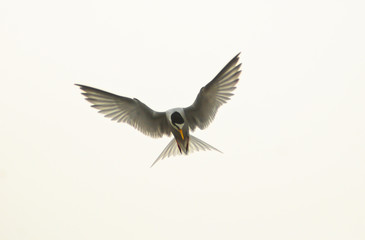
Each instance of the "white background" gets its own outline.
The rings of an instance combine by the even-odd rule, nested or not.
[[[29,239],[240,239],[365,239],[365,66],[364,1],[264,1],[81,1],[16,1],[4,0],[0,5],[0,240]],[[128,125],[115,123],[105,118],[87,103],[74,83],[85,84],[121,95],[138,98],[155,110],[162,111],[178,106],[185,107],[193,102],[200,88],[210,81],[237,52],[242,52],[242,75],[233,99],[220,109],[214,122],[205,131],[195,131],[194,135],[224,152],[201,152],[184,157],[169,158],[150,168],[151,164],[169,142],[170,138],[154,139],[145,136]]]

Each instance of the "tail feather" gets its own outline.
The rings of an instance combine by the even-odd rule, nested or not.
[[[189,152],[202,151],[214,150],[219,152],[222,153],[222,152],[214,147],[203,141],[191,135],[190,136],[190,144],[189,142],[190,147]]]
[[[188,154],[191,153],[199,151],[203,151],[214,150],[219,152],[222,153],[222,152],[214,147],[195,137],[191,135],[190,134],[189,145],[189,150]],[[181,154],[175,139],[172,139],[162,152],[158,157],[153,163],[151,166],[152,168],[158,161],[168,157],[175,156],[179,154]]]

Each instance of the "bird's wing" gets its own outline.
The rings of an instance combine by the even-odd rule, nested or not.
[[[93,104],[92,107],[96,108],[101,113],[112,120],[119,122],[126,122],[146,135],[157,138],[165,135],[169,136],[171,134],[168,121],[165,112],[158,112],[154,111],[136,98],[133,99],[117,95],[87,86],[75,84],[80,87],[83,92],[82,94],[86,97],[86,100]]]
[[[235,86],[239,80],[239,76],[241,72],[240,68],[241,64],[239,62],[239,53],[222,69],[214,79],[201,89],[194,103],[190,106],[184,109],[189,126],[193,131],[197,127],[203,129],[207,127],[213,120],[217,112],[218,108],[222,105],[233,96],[232,91],[236,88]]]

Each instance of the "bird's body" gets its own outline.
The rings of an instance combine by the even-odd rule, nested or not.
[[[186,108],[174,108],[164,112],[158,112],[151,109],[136,98],[129,98],[120,96],[94,88],[77,84],[81,89],[87,100],[93,104],[92,107],[96,108],[107,117],[115,121],[128,123],[146,135],[153,137],[161,137],[164,135],[170,136],[171,134],[175,137],[166,147],[160,155],[152,165],[152,166],[160,159],[178,154],[187,154],[195,151],[204,150],[213,150],[220,151],[215,148],[195,137],[190,135],[189,130],[193,131],[196,127],[203,129],[207,127],[214,118],[219,107],[227,101],[233,95],[232,91],[236,88],[235,86],[239,80],[240,71],[239,54],[228,63],[214,79],[201,89],[194,103],[190,106]]]
[[[185,113],[183,108],[176,108],[166,111],[166,117],[169,121],[171,128],[171,132],[173,135],[177,143],[180,153],[183,153],[188,154],[189,146],[189,137],[190,137],[188,124],[184,124],[184,119],[186,119]],[[176,123],[177,129],[175,126]],[[178,130],[181,129],[181,132]]]

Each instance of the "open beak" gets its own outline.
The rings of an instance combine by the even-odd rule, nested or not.
[[[179,131],[183,140],[184,140],[184,136],[182,130],[183,129],[179,129]]]

